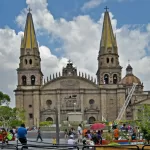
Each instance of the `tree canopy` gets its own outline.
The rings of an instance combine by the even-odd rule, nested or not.
[[[141,131],[142,132],[144,137],[148,142],[149,144],[150,138],[150,105],[146,104],[142,105],[141,105],[138,110],[138,117],[139,121],[137,123],[138,126],[140,127]]]
[[[0,106],[0,122],[1,126],[5,127],[9,127],[18,126],[25,121],[25,111],[20,109],[14,108],[12,108],[8,106]]]
[[[0,105],[5,104],[7,104],[8,105],[10,101],[10,99],[9,95],[5,94],[4,93],[0,91]]]

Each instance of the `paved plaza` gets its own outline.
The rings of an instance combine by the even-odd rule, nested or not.
[[[39,150],[43,150],[44,148],[42,147],[46,146],[52,146],[52,139],[48,139],[44,138],[42,143],[40,140],[39,140],[37,143],[35,138],[28,138],[28,145],[30,145],[28,149],[31,150],[36,150],[34,149]],[[4,148],[2,149],[7,150],[12,149],[16,149],[15,146],[17,145],[17,141],[10,141],[9,144],[11,145],[6,146],[8,145],[4,145]],[[60,143],[61,147],[57,148],[51,148],[49,147],[49,149],[62,149],[66,150],[64,149],[69,149],[65,147],[63,149],[63,146],[65,146],[67,144],[67,140],[63,139],[60,139]],[[19,146],[19,150],[21,149],[21,146]],[[19,141],[18,144],[20,145]],[[32,147],[33,146],[35,147]],[[81,149],[81,146],[80,147]],[[46,150],[46,147],[45,148]]]

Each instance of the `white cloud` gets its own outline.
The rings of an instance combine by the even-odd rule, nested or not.
[[[77,67],[78,71],[80,70],[94,76],[97,70],[97,59],[101,34],[103,19],[103,14],[96,23],[89,15],[83,16],[78,16],[74,17],[72,21],[67,21],[63,18],[56,20],[47,8],[47,0],[27,0],[27,3],[32,9],[33,18],[36,29],[41,32],[43,29],[53,36],[53,40],[62,40],[63,42],[61,49],[64,53],[62,58],[59,58],[50,52],[51,48],[41,45],[40,50],[42,61],[42,70],[45,76],[49,76],[51,74],[60,71],[60,73],[62,68],[66,63],[69,57]],[[113,27],[117,35],[118,49],[120,57],[120,62],[123,67],[123,76],[125,73],[125,69],[129,58],[135,74],[144,82],[146,89],[150,88],[149,84],[150,82],[149,76],[150,70],[150,56],[146,56],[146,51],[149,50],[150,36],[150,29],[149,24],[145,27],[146,29],[145,31],[141,30],[141,26],[136,26],[132,29],[130,25],[125,25],[120,28],[116,28],[117,20],[112,17],[114,16],[110,13],[111,18]],[[0,66],[1,71],[0,78],[1,83],[0,87],[4,92],[14,96],[12,92],[13,86],[15,90],[17,82],[17,74],[15,69],[18,67],[19,56],[20,40],[22,32],[17,33],[13,30],[8,28],[6,29],[0,29],[0,63],[4,65]],[[24,28],[26,16],[26,9],[24,9],[20,15],[16,19],[17,23]]]
[[[82,11],[86,11],[84,10],[89,9],[94,8],[98,6],[102,3],[106,2],[106,0],[91,0],[85,3],[84,4],[81,9]]]
[[[90,0],[86,2],[85,2],[81,8],[82,12],[83,11],[97,7],[103,3],[107,2],[108,0]],[[133,0],[114,0],[115,1],[118,2],[132,1],[135,1]],[[114,1],[111,0],[108,1]]]

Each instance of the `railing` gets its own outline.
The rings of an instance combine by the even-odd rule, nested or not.
[[[42,149],[40,150],[49,149],[65,149],[63,150],[69,149],[78,150],[80,149],[85,150],[89,149],[96,150],[121,150],[119,149],[126,150],[132,150],[130,149],[139,150],[150,150],[150,144],[144,145],[115,145],[116,146],[102,145],[93,146],[89,145],[85,146],[81,145],[70,145],[62,144],[56,145],[52,145],[52,143],[43,143],[43,142],[39,144],[31,144],[23,145],[17,142],[16,144],[4,144],[2,143],[0,148],[3,149],[19,150],[22,149],[20,150],[25,150],[27,146],[29,150],[30,149],[34,149],[38,150]],[[36,141],[31,141],[34,142]]]
[[[79,147],[76,145],[32,145],[26,144],[28,145],[23,145],[21,149],[22,150],[24,150],[28,148],[36,148],[40,149],[41,147],[41,150],[48,149],[57,149],[61,148],[62,150],[62,148],[66,149],[70,149],[77,150],[75,149],[79,150]]]
[[[144,145],[142,148],[142,150],[146,150],[150,149],[150,144],[146,144],[148,145]]]
[[[79,150],[79,145],[68,145],[64,144],[54,145],[51,143],[47,143],[43,142],[39,144],[41,145],[37,144],[32,143],[34,144],[28,144],[24,145],[19,143],[18,142],[17,140],[16,144],[4,144],[2,143],[0,148],[3,149],[19,150],[22,149],[20,150],[24,150],[28,148],[29,149],[31,148],[32,150],[32,148],[40,150],[41,148],[41,150],[48,149],[66,149],[64,150],[69,149]],[[32,142],[36,142],[34,141],[29,141]]]

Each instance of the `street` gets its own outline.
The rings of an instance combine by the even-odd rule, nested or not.
[[[48,145],[49,146],[53,146],[52,145],[52,139],[48,139],[44,138],[42,143],[40,140],[39,140],[37,143],[35,138],[28,138],[28,145],[29,145],[28,149],[31,150],[36,150],[34,149],[39,150],[43,150],[45,145],[45,149],[48,149]],[[18,145],[20,145],[20,142],[17,141],[11,141],[10,140],[9,145],[4,145],[4,148],[2,149],[7,150],[12,149],[16,149],[17,142],[18,142]],[[60,149],[62,150],[62,149],[66,150],[68,148],[66,147],[63,148],[63,146],[65,146],[67,142],[68,141],[64,139],[60,139],[60,145],[62,145],[58,148],[58,147],[53,148],[56,149]],[[17,147],[19,148],[19,150],[21,149],[21,146]],[[52,147],[51,148],[49,147],[49,149],[53,149]],[[75,149],[77,149],[76,147]]]

